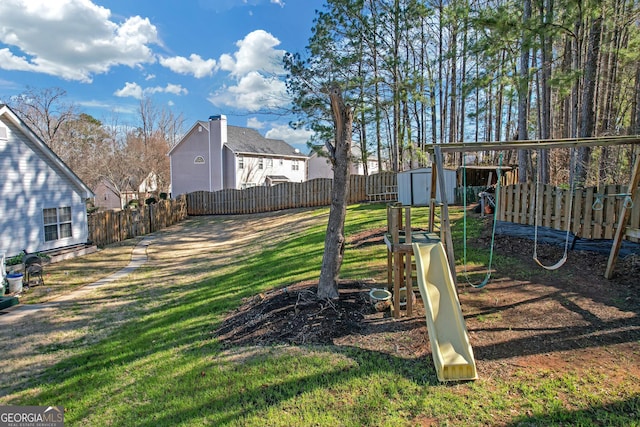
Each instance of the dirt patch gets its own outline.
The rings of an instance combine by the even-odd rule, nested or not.
[[[459,284],[459,295],[480,375],[493,377],[507,375],[514,368],[538,370],[595,369],[603,367],[611,379],[632,375],[640,379],[640,298],[638,294],[640,279],[640,263],[633,257],[618,260],[615,277],[611,280],[603,278],[608,256],[590,252],[570,252],[564,267],[554,271],[548,271],[538,266],[532,258],[533,241],[498,235],[495,242],[496,253],[517,259],[513,265],[497,265],[491,281],[484,289],[477,289],[463,282]],[[382,285],[361,281],[341,281],[339,285],[340,299],[334,302],[319,301],[315,296],[317,283],[305,282],[252,297],[228,317],[217,334],[225,346],[287,344],[330,344],[352,346],[405,358],[430,357],[430,349],[422,302],[418,292],[414,316],[394,319],[388,311],[378,313],[369,299],[369,289]],[[351,251],[372,244],[382,244],[382,228],[350,236],[348,246]],[[551,245],[538,245],[538,255],[543,264],[552,265],[562,257],[565,248]],[[472,247],[488,248],[491,240],[486,236],[469,243]]]

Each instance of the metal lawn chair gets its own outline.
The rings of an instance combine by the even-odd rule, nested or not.
[[[38,284],[44,285],[43,272],[42,259],[34,254],[26,254],[23,259],[24,273],[25,281],[25,285],[29,286],[32,278],[38,278]]]

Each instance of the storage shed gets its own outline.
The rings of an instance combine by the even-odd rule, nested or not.
[[[431,194],[432,168],[420,168],[398,173],[397,177],[398,189],[398,202],[403,205],[412,206],[428,206],[430,201]],[[454,203],[456,180],[456,170],[444,169],[444,177],[438,176],[438,180],[443,179],[445,184],[447,201],[450,204]],[[436,190],[436,202],[442,202],[439,186]]]

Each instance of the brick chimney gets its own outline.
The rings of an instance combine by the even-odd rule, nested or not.
[[[227,119],[225,115],[209,116],[209,158],[211,159],[210,170],[210,191],[217,191],[224,188],[223,149],[224,145],[227,141]]]

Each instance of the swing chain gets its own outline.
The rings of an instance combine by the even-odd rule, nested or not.
[[[592,205],[592,210],[597,211],[603,210],[604,205],[602,200],[604,196],[603,194],[596,194],[596,199]]]

